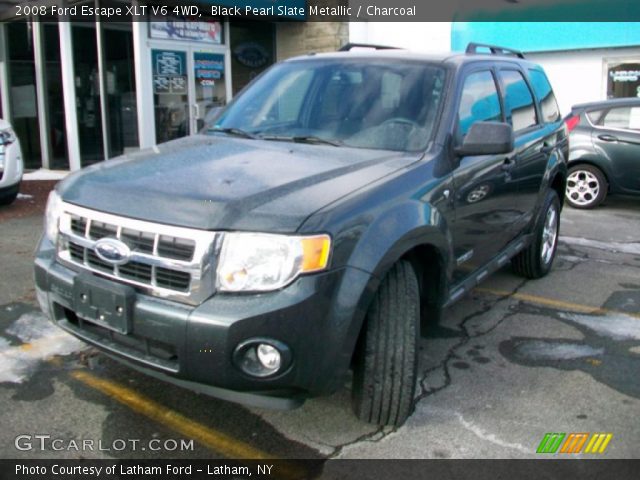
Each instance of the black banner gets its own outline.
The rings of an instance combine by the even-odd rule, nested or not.
[[[455,480],[552,480],[635,480],[640,467],[640,460],[556,460],[336,460],[255,460],[249,461],[227,460],[51,460],[0,460],[0,478],[8,480],[25,480],[29,479],[48,480],[92,479],[113,480],[117,479],[192,480],[216,479],[239,480],[262,478],[266,479],[301,480],[307,479],[350,480],[397,480],[420,479]]]
[[[530,22],[640,22],[640,2],[636,0],[402,0],[187,0],[149,0],[136,3],[109,1],[61,5],[50,0],[26,0],[22,2],[0,2],[0,20],[29,19],[39,21],[72,21],[76,22],[100,20],[110,22],[151,21],[155,18],[174,18],[195,21],[226,18],[236,21],[247,20],[334,22],[338,21],[359,22],[418,22],[451,21]]]

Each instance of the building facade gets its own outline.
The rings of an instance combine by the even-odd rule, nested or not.
[[[126,153],[196,133],[202,128],[206,116],[213,108],[225,105],[249,82],[276,61],[312,51],[335,50],[348,41],[348,25],[340,22],[313,23],[298,19],[276,18],[267,21],[245,18],[209,17],[205,15],[196,19],[170,15],[123,18],[103,21],[100,17],[12,16],[12,9],[5,9],[0,24],[0,115],[11,122],[20,140],[27,169],[75,170]],[[105,0],[67,0],[63,6],[112,6],[143,5],[135,1]],[[230,4],[223,1],[198,1],[208,9],[211,4]]]
[[[470,42],[498,45],[523,51],[527,58],[543,66],[554,88],[562,112],[566,115],[574,104],[611,98],[640,96],[640,23],[631,22],[451,22],[350,24],[350,41],[383,44],[427,52],[457,51],[462,53]]]

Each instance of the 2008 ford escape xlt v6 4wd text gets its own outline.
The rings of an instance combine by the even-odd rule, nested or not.
[[[201,134],[84,169],[61,182],[49,198],[45,228],[34,264],[40,306],[57,325],[127,364],[159,378],[224,399],[260,406],[286,408],[298,405],[306,398],[338,390],[353,368],[352,404],[359,418],[373,423],[399,425],[410,415],[414,404],[419,336],[439,312],[511,259],[515,271],[531,279],[546,275],[554,259],[566,174],[567,137],[551,87],[541,68],[524,60],[520,53],[494,46],[484,55],[473,43],[464,54],[437,57],[392,50],[348,51],[295,58],[275,65],[252,83]]]

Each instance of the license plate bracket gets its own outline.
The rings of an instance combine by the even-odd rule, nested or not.
[[[131,330],[133,309],[135,298],[135,290],[131,287],[111,282],[90,274],[83,273],[76,276],[74,280],[74,309],[78,317],[122,334],[128,334]]]

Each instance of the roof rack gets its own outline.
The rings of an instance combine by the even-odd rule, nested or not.
[[[352,50],[354,48],[365,48],[377,50],[391,50],[400,49],[397,47],[387,46],[370,44],[362,43],[348,43],[339,48],[338,52],[344,52]]]
[[[470,53],[474,54],[479,53],[477,48],[487,48],[491,54],[496,55],[514,55],[521,59],[525,58],[524,54],[520,51],[513,49],[497,46],[486,44],[470,42],[467,47],[465,53]]]

